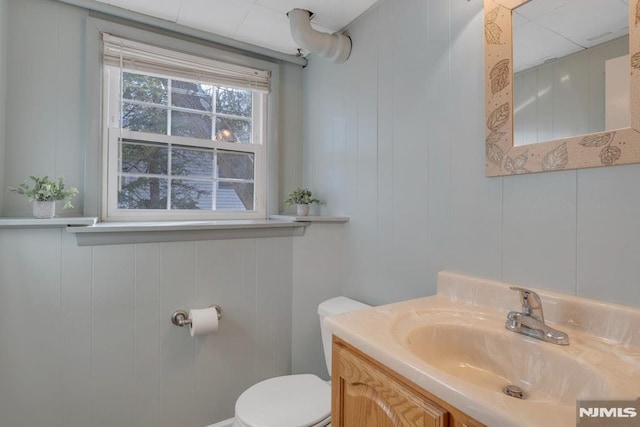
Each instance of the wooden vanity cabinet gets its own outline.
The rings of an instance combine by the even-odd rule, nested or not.
[[[406,379],[338,338],[333,337],[332,380],[332,427],[484,427],[481,424],[439,399],[418,387]]]

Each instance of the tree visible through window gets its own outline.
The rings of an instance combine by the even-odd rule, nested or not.
[[[145,137],[145,139],[119,139],[117,209],[140,210],[254,210],[255,153],[210,147],[160,143]],[[248,90],[167,78],[126,71],[122,73],[121,123],[123,129],[141,133],[182,137],[244,145],[253,143],[253,92]]]

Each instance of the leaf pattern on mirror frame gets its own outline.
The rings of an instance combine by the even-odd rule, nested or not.
[[[502,90],[508,86],[511,74],[509,65],[511,60],[507,58],[500,61],[491,69],[490,73],[490,77],[492,94],[494,95]]]
[[[501,166],[503,157],[504,157],[504,153],[502,149],[497,144],[491,143],[486,143],[486,154],[487,160],[499,167]]]
[[[502,29],[495,22],[498,16],[500,5],[489,11],[485,17],[484,29],[486,42],[489,44],[500,44],[500,38],[502,33]]]
[[[505,169],[512,174],[518,174],[529,173],[530,171],[524,167],[528,160],[528,150],[527,150],[515,158],[508,157],[505,161],[505,166],[504,164]]]
[[[485,17],[485,21],[488,22],[492,23],[496,21],[498,17],[500,6],[497,6],[487,13]]]
[[[554,149],[547,153],[543,159],[542,164],[542,169],[545,171],[561,170],[567,165],[569,160],[567,147],[567,143],[563,141],[563,143]]]
[[[492,131],[497,131],[506,124],[510,117],[510,108],[509,103],[505,103],[493,110],[490,114],[487,120],[487,128]]]
[[[502,33],[502,29],[498,25],[494,23],[485,23],[485,36],[487,44],[500,44],[500,38]]]
[[[640,52],[638,52],[631,57],[631,65],[633,68],[640,69]]]
[[[499,142],[506,134],[506,132],[504,132],[492,131],[486,138],[486,143],[491,143],[495,144]]]
[[[586,136],[578,143],[585,147],[592,148],[597,147],[601,147],[610,144],[613,139],[615,135],[615,132],[609,132],[605,133]]]
[[[607,166],[611,166],[621,157],[622,153],[621,149],[617,147],[613,146],[605,146],[600,153],[600,158],[603,165]]]

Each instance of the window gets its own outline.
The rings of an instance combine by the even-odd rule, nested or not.
[[[269,72],[217,62],[105,35],[105,135],[106,181],[104,199],[106,219],[132,219],[151,220],[174,219],[219,219],[266,218],[266,165],[265,122]]]

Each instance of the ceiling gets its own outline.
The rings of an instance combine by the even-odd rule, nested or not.
[[[518,72],[557,58],[585,49],[628,34],[629,29],[628,0],[534,0],[514,10],[513,17],[514,45],[514,71]]]
[[[182,25],[295,56],[299,48],[292,38],[286,13],[293,8],[307,9],[315,13],[311,26],[320,31],[331,33],[341,30],[380,0],[93,0],[103,3],[162,19]],[[628,33],[628,0],[533,0],[514,10],[513,17],[514,39],[514,71],[518,72],[622,36]],[[302,49],[303,56],[309,53]]]
[[[291,37],[288,20],[286,14],[291,9],[298,8],[312,11],[315,15],[311,24],[316,30],[331,33],[341,30],[356,18],[375,4],[379,0],[94,0],[96,1],[169,21],[179,24],[284,53],[295,55],[299,48]],[[302,50],[303,54],[309,53]]]

